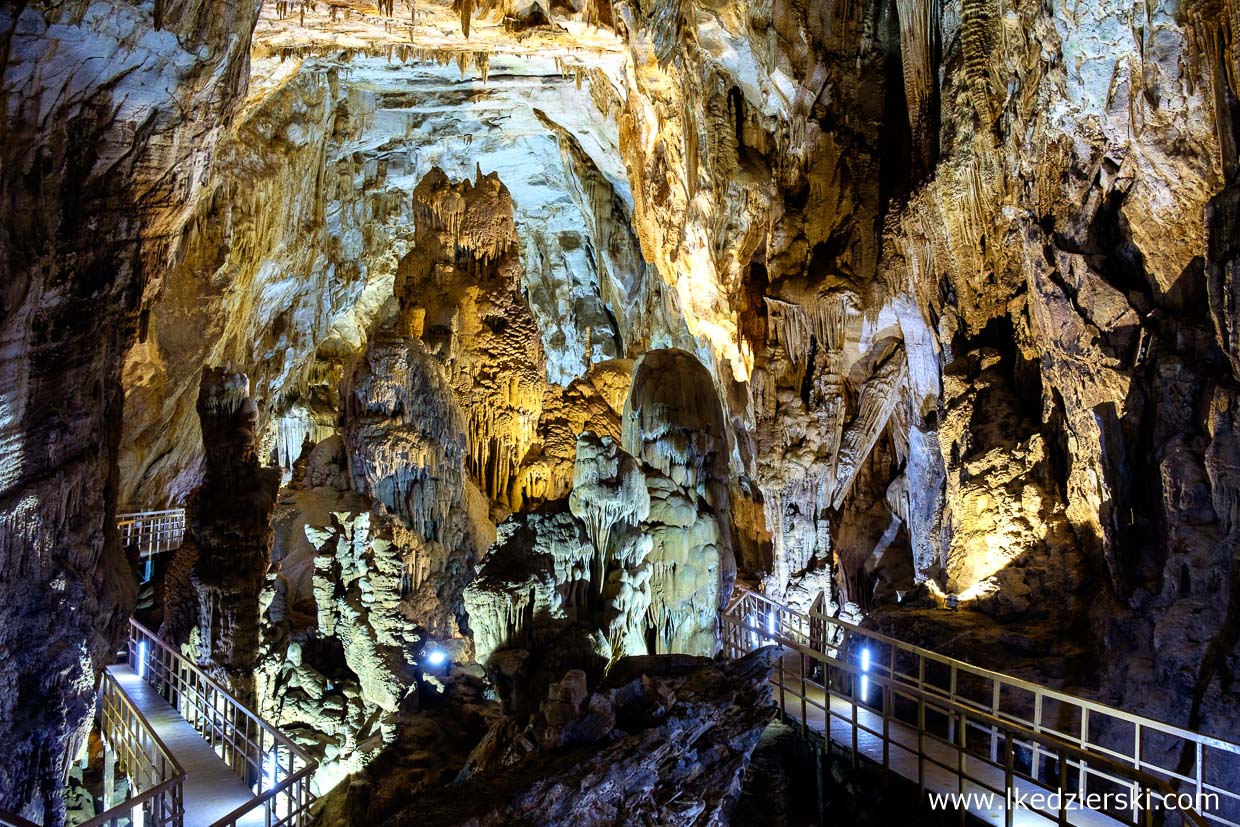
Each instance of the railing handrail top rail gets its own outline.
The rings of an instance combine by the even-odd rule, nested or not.
[[[317,769],[317,762],[312,760],[299,771],[289,776],[266,792],[261,794],[242,804],[221,818],[212,823],[211,827],[217,827],[228,824],[237,820],[258,806],[273,798],[288,789],[294,783],[307,777]]]
[[[812,611],[807,614],[779,603],[769,597],[742,585],[735,586],[739,594],[728,606],[724,613],[733,611],[745,595],[752,595],[763,601],[784,611],[809,619],[818,619],[915,654],[935,660],[946,665],[958,667],[984,678],[1000,681],[1016,688],[1041,694],[1164,733],[1240,755],[1240,745],[1201,733],[1196,732],[1099,702],[1031,682],[1014,676],[971,664],[854,624],[850,622]]]
[[[116,519],[119,521],[151,516],[159,516],[181,514],[185,512],[185,507],[176,507],[168,509],[140,511],[125,511],[116,513]]]
[[[149,721],[125,691],[123,686],[112,674],[112,666],[107,666],[105,670],[105,680],[111,679],[129,707],[138,719],[164,757],[170,762],[176,775],[170,780],[175,781],[177,777],[182,779],[186,778],[186,772],[177,759],[174,753],[170,750],[159,736]],[[156,789],[170,782],[167,780],[159,785]]]
[[[79,827],[101,827],[118,816],[132,811],[133,808],[165,792],[178,784],[183,784],[187,777],[185,772],[181,771],[179,775],[165,781],[158,785],[109,809],[86,822],[82,823]]]
[[[130,618],[131,626],[138,629],[160,647],[182,662],[229,701],[248,715],[260,726],[264,728],[286,747],[304,761],[317,767],[317,763],[298,745],[276,727],[264,719],[239,700],[229,691],[204,672],[195,664],[135,619]]]
[[[733,618],[728,619],[743,629],[757,633],[761,636],[776,641],[779,645],[856,675],[865,675],[877,684],[951,710],[986,725],[1067,753],[1079,761],[1087,761],[1094,766],[1101,764],[1118,770],[1118,774],[1166,793],[1175,791],[1166,780],[1140,769],[1120,762],[1105,753],[1088,751],[1052,733],[1031,729],[1020,723],[993,716],[986,712],[960,703],[948,697],[927,692],[915,686],[899,683],[878,673],[862,672],[859,666],[827,655]],[[1196,816],[1195,811],[1176,806],[1178,810]]]
[[[0,820],[12,823],[18,827],[40,827],[40,826],[22,816],[0,808]]]

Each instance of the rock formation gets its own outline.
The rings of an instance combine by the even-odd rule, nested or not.
[[[769,677],[774,659],[773,650],[760,650],[738,661],[720,664],[694,659],[665,675],[658,674],[666,661],[652,657],[630,666],[625,678],[591,691],[584,672],[570,671],[552,687],[537,714],[523,730],[507,719],[497,722],[472,755],[458,783],[439,794],[421,797],[390,821],[395,825],[423,823],[496,825],[517,823],[622,825],[642,821],[663,824],[727,825],[752,749],[776,709]]]
[[[203,371],[198,406],[205,459],[204,479],[187,504],[187,535],[164,580],[165,619],[160,635],[171,644],[184,646],[189,656],[237,697],[251,703],[254,696],[253,671],[257,661],[259,637],[259,594],[266,576],[272,539],[271,520],[279,485],[280,470],[261,466],[257,452],[257,411],[246,376],[217,369]]]

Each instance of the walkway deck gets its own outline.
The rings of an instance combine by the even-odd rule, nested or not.
[[[1099,827],[1143,827],[1164,817],[1196,827],[1240,827],[1240,745],[957,660],[813,610],[799,611],[742,588],[720,618],[724,654],[735,657],[773,643],[784,653],[774,682],[785,716],[833,747],[837,745],[921,787],[935,805],[948,803],[991,825]]]
[[[187,721],[127,664],[107,667],[109,671],[187,773],[184,788],[185,827],[208,827],[240,806],[253,799],[253,794]],[[265,822],[265,810],[260,807],[238,823],[247,827],[262,827]]]
[[[918,733],[914,727],[892,720],[889,724],[890,743],[887,759],[889,769],[916,785],[918,781]],[[880,766],[884,763],[884,740],[865,730],[883,732],[882,716],[858,706],[857,748],[860,754]],[[853,741],[852,704],[841,698],[833,697],[830,741],[851,750]],[[931,793],[947,794],[960,792],[959,782],[955,774],[927,760],[923,766],[926,789]],[[1122,823],[1092,809],[1069,810],[1068,822],[1077,827],[1119,827]],[[969,775],[994,788],[1003,789],[1005,781],[1003,771],[984,762],[972,760],[966,755]],[[969,806],[970,815],[988,824],[1002,827],[1007,823],[1003,797],[995,796],[991,806]],[[956,766],[959,759],[958,750],[936,739],[926,739],[925,750],[931,759],[947,766]],[[1013,814],[1013,827],[1050,827],[1057,824],[1057,818],[1026,809],[1017,809]],[[802,720],[801,687],[799,678],[789,678],[795,682],[795,695],[790,690],[784,693],[783,710],[791,720]],[[807,703],[804,710],[806,726],[821,736],[825,733],[824,710]],[[806,680],[804,693],[807,700],[823,706],[826,692],[819,684]],[[1048,794],[1051,790],[1017,778],[1015,782],[1019,794]],[[800,665],[799,653],[786,653],[783,660],[784,672],[790,676],[797,675]],[[981,796],[980,801],[991,801],[991,794],[984,786],[967,781],[963,793]]]

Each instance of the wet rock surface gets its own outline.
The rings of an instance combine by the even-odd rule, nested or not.
[[[4,205],[0,231],[0,485],[0,640],[0,679],[10,689],[0,694],[0,738],[6,757],[0,770],[0,805],[53,826],[63,819],[61,794],[72,757],[83,742],[98,670],[110,660],[134,605],[135,587],[113,525],[121,482],[116,466],[124,395],[120,379],[125,352],[138,336],[141,297],[155,295],[175,248],[175,237],[212,161],[212,150],[245,87],[256,4],[230,1],[212,3],[183,1],[161,4],[158,22],[151,3],[4,3],[0,15],[4,117],[0,182]]]

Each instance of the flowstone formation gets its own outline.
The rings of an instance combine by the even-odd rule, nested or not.
[[[299,741],[321,764],[314,781],[317,789],[326,793],[348,773],[360,770],[394,739],[397,712],[417,708],[417,662],[427,642],[427,630],[414,621],[409,567],[400,544],[391,537],[392,516],[351,489],[343,440],[334,436],[307,450],[295,468],[290,485],[283,490],[273,520],[272,568],[260,599],[262,618],[259,666],[256,676],[260,713]]]
[[[420,681],[429,651],[437,650],[458,661],[469,659],[478,640],[462,636],[466,618],[462,592],[474,574],[475,563],[495,539],[495,522],[514,509],[533,507],[570,485],[576,434],[588,423],[615,432],[625,368],[606,361],[566,387],[547,382],[541,341],[522,290],[523,266],[517,251],[511,196],[496,175],[453,182],[433,168],[414,190],[415,231],[396,269],[394,318],[370,335],[364,352],[341,369],[338,433],[312,446],[309,435],[277,514],[272,576],[264,596],[264,636],[259,701],[273,719],[284,723],[325,765],[318,783],[324,792],[347,773],[359,771],[395,740],[426,688]]]
[[[251,397],[248,377],[221,369],[203,370],[198,406],[205,457],[204,479],[187,504],[187,534],[164,579],[165,617],[160,636],[170,644],[185,646],[188,656],[236,696],[249,704],[255,698],[254,675],[259,643],[259,595],[266,574],[272,540],[271,519],[279,486],[280,470],[261,466],[257,451],[257,406]]]
[[[595,676],[625,656],[671,653],[712,655],[717,647],[716,615],[730,596],[735,576],[727,515],[726,444],[721,412],[707,373],[692,355],[679,351],[652,351],[634,366],[636,376],[624,409],[622,442],[586,431],[577,441],[572,491],[566,502],[552,503],[533,513],[514,516],[500,527],[500,536],[465,593],[479,661],[490,668],[504,690],[547,686],[570,663]],[[529,698],[508,696],[509,706],[520,710]]]

